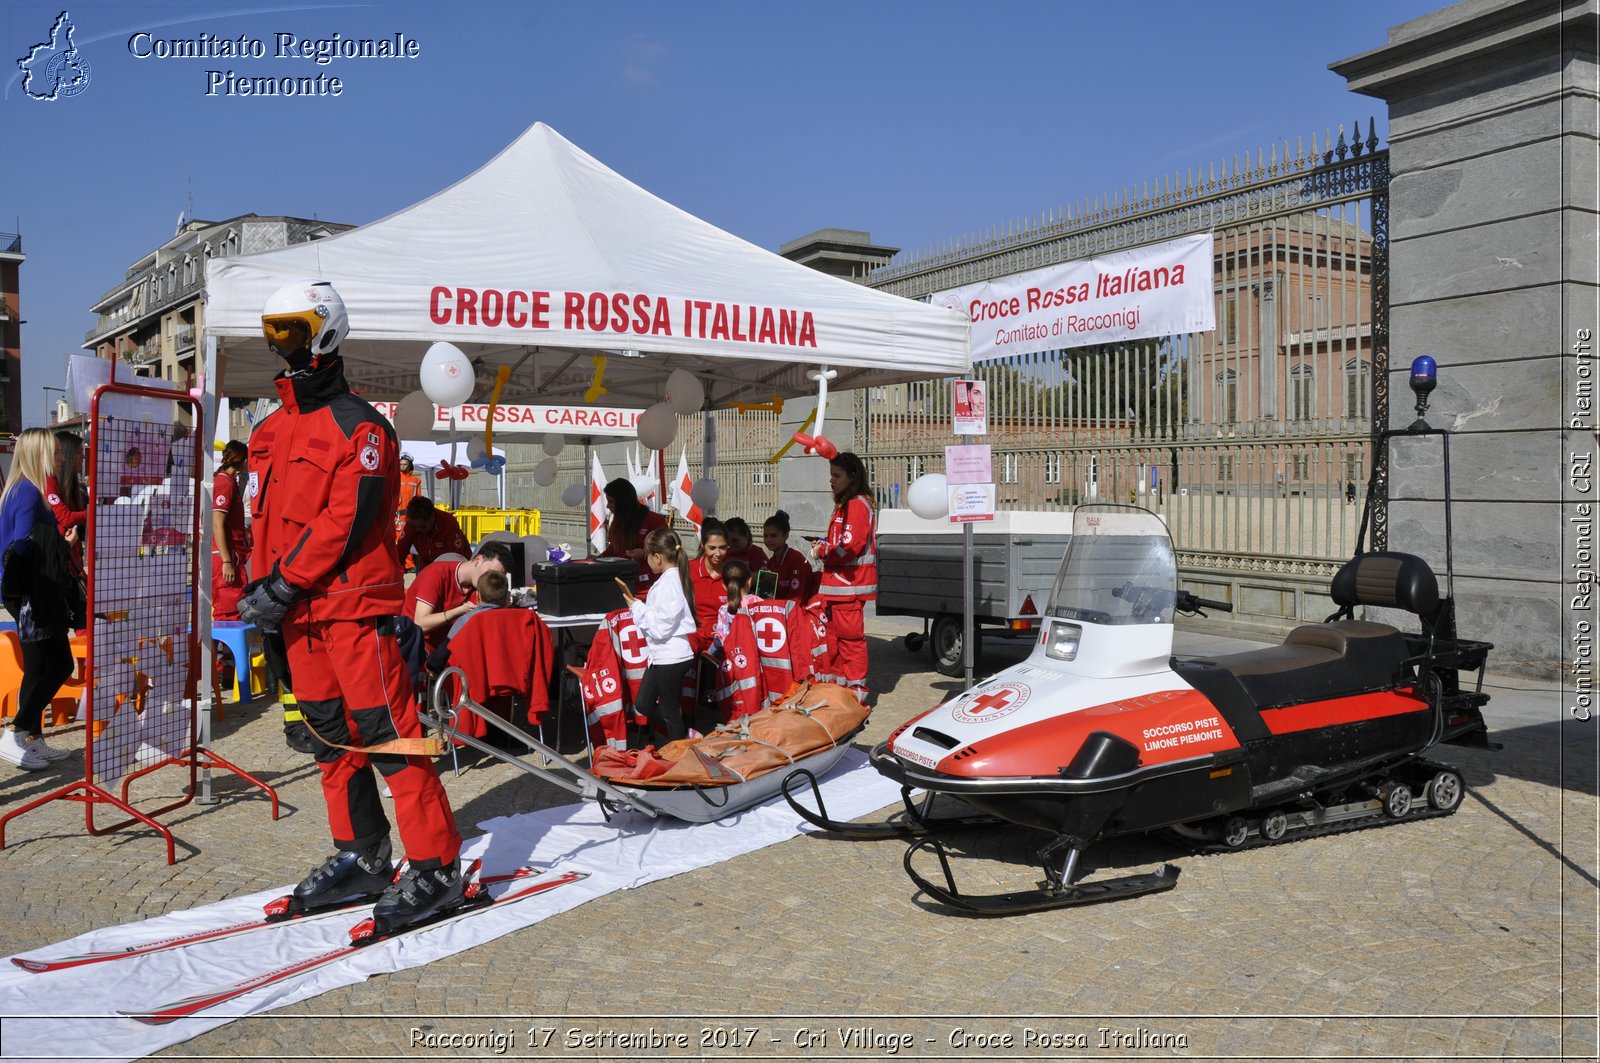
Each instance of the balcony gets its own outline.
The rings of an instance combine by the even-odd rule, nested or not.
[[[161,352],[159,341],[153,341],[125,352],[121,356],[123,361],[136,367],[143,366],[160,360]]]
[[[179,327],[174,334],[175,351],[181,354],[195,347],[195,328],[191,325]]]
[[[22,243],[20,234],[12,233],[0,233],[0,254],[22,255]]]

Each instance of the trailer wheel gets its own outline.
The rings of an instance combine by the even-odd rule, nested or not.
[[[1427,803],[1434,809],[1441,812],[1452,812],[1459,806],[1464,796],[1464,788],[1461,776],[1453,770],[1444,770],[1437,773],[1428,783],[1426,789]]]
[[[960,677],[964,675],[962,618],[944,614],[934,619],[929,639],[936,671],[948,677]],[[976,670],[981,649],[981,636],[975,624],[974,631],[973,662]]]

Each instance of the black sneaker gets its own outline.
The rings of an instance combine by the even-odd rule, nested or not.
[[[394,869],[390,861],[391,845],[387,838],[369,849],[358,851],[341,850],[331,856],[309,874],[293,891],[291,905],[298,911],[308,911],[378,899],[394,881]]]
[[[374,906],[373,919],[380,933],[387,933],[409,926],[428,922],[460,905],[464,897],[465,883],[458,860],[440,867],[424,870],[409,866],[388,888]]]

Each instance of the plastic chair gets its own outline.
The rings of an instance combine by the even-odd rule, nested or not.
[[[267,694],[264,663],[261,669],[258,685],[256,660],[262,657],[261,635],[255,626],[243,621],[212,621],[212,639],[228,648],[234,662],[234,694],[239,704],[249,704],[256,693]],[[241,682],[241,675],[249,676]]]
[[[8,719],[16,715],[19,689],[24,674],[20,640],[15,630],[0,631],[0,720]],[[50,709],[52,726],[57,726],[74,721],[86,685],[80,680],[69,677],[52,698]]]

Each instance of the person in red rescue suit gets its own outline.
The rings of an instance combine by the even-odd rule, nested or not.
[[[436,561],[420,570],[406,591],[403,614],[419,627],[425,656],[444,646],[453,621],[470,613],[477,606],[476,589],[478,579],[486,572],[495,571],[505,575],[513,558],[510,548],[503,542],[491,541],[484,543],[476,555],[467,561]]]
[[[818,595],[829,608],[829,635],[833,642],[833,672],[837,680],[861,699],[867,699],[868,656],[864,630],[864,604],[877,598],[877,577],[874,509],[864,462],[853,452],[842,452],[830,460],[830,485],[836,505],[825,537],[813,543],[813,552],[823,563]]]
[[[763,523],[763,542],[770,555],[766,567],[777,574],[775,598],[803,602],[811,596],[814,573],[810,561],[804,553],[788,544],[791,529],[790,520],[786,511],[779,509]]]
[[[396,644],[395,618],[403,606],[402,576],[391,523],[398,491],[398,444],[391,422],[349,389],[338,349],[350,326],[342,299],[326,280],[286,284],[267,299],[261,318],[268,345],[288,366],[274,381],[282,406],[256,425],[248,446],[254,541],[251,581],[239,603],[240,617],[267,632],[281,629],[299,708],[321,743],[316,754],[335,852],[294,889],[291,906],[310,912],[372,898],[378,932],[430,919],[461,904],[460,832],[422,736],[411,680]],[[407,867],[398,877],[391,862],[390,829],[372,768],[382,774],[392,794]]]
[[[400,488],[394,520],[394,531],[397,544],[406,532],[406,508],[412,499],[422,495],[422,479],[414,470],[414,463],[410,454],[402,453],[400,457]],[[410,558],[403,550],[400,555],[403,562],[409,567]]]
[[[240,479],[247,463],[248,449],[242,441],[232,440],[224,447],[213,483],[212,617],[219,620],[238,620],[237,606],[244,585],[250,551],[250,541],[245,522],[245,501]],[[236,662],[236,666],[248,666],[248,662]]]
[[[431,499],[424,496],[416,496],[405,506],[406,527],[397,544],[398,555],[403,562],[414,548],[416,556],[415,567],[419,571],[448,553],[465,558],[471,554],[471,548],[455,517],[446,511],[437,509]]]
[[[83,441],[77,434],[66,430],[55,431],[57,460],[54,470],[46,479],[45,499],[63,537],[73,528],[77,529],[77,538],[70,543],[72,553],[81,568],[84,561],[84,545],[87,535],[87,513],[88,501],[82,478]]]
[[[665,517],[651,510],[639,500],[637,490],[628,479],[618,478],[605,484],[603,491],[610,516],[607,525],[607,546],[600,556],[629,558],[638,562],[639,570],[634,586],[634,595],[641,599],[646,599],[655,574],[648,564],[645,547],[646,537],[655,529],[668,527]]]

